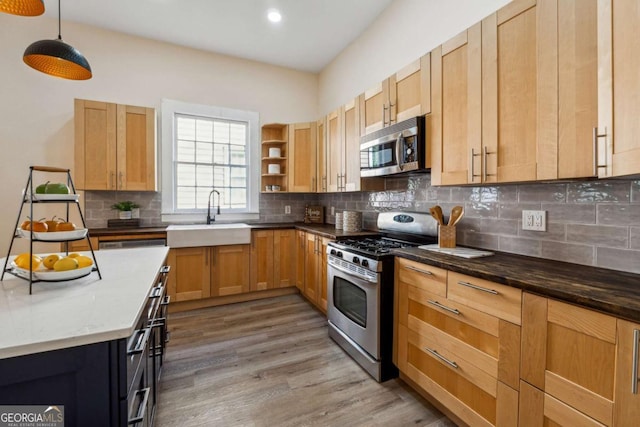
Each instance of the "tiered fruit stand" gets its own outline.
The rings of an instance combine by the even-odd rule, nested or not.
[[[29,174],[10,244],[0,280],[4,280],[4,274],[8,273],[25,280],[29,282],[29,294],[32,294],[32,284],[38,282],[55,282],[73,280],[87,275],[95,271],[101,280],[102,279],[82,212],[79,203],[79,196],[76,192],[69,169],[44,166],[30,166]],[[64,243],[64,252],[69,256],[68,241],[88,240],[93,266],[62,272],[54,272],[34,271],[33,260],[33,242]],[[40,233],[33,231],[33,225],[27,230],[22,230],[19,226],[25,205],[29,205],[29,217],[34,220],[34,205],[54,203],[66,205],[66,221],[69,222],[70,205],[75,205],[78,210],[82,224],[82,229],[74,230],[77,232],[62,232]],[[70,194],[35,194],[33,180],[34,172],[51,173],[65,173],[67,184],[70,190]],[[21,237],[29,238],[29,270],[22,269],[15,265],[8,264],[15,239]]]

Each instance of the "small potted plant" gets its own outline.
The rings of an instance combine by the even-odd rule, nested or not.
[[[112,205],[112,209],[119,210],[119,219],[132,219],[132,210],[139,208],[139,205],[131,201],[121,201],[123,202],[118,202]]]

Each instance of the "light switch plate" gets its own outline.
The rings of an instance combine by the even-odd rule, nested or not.
[[[539,231],[546,232],[546,211],[540,210],[522,210],[522,229],[525,230],[535,231]]]

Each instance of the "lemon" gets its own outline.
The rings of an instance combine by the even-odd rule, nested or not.
[[[44,267],[50,270],[54,268],[54,264],[59,260],[61,259],[60,255],[56,254],[51,254],[44,258],[43,263]]]
[[[74,258],[68,257],[64,257],[59,260],[53,265],[53,269],[56,271],[64,271],[73,270],[78,268],[78,261]]]
[[[87,267],[93,265],[93,261],[90,257],[82,255],[81,255],[74,258],[78,263],[78,268],[82,268]]]
[[[29,266],[30,254],[28,253],[23,253],[14,258],[14,263],[20,268],[28,270]],[[39,256],[35,255],[31,255],[33,269],[36,270],[41,264],[42,260]]]
[[[67,256],[70,258],[75,258],[81,256],[81,254],[77,253],[72,253]]]

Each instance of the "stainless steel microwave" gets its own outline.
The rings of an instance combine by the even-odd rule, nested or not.
[[[401,173],[425,170],[425,155],[426,145],[425,116],[418,116],[395,124],[362,137],[360,146],[361,164],[361,177],[386,176]]]

